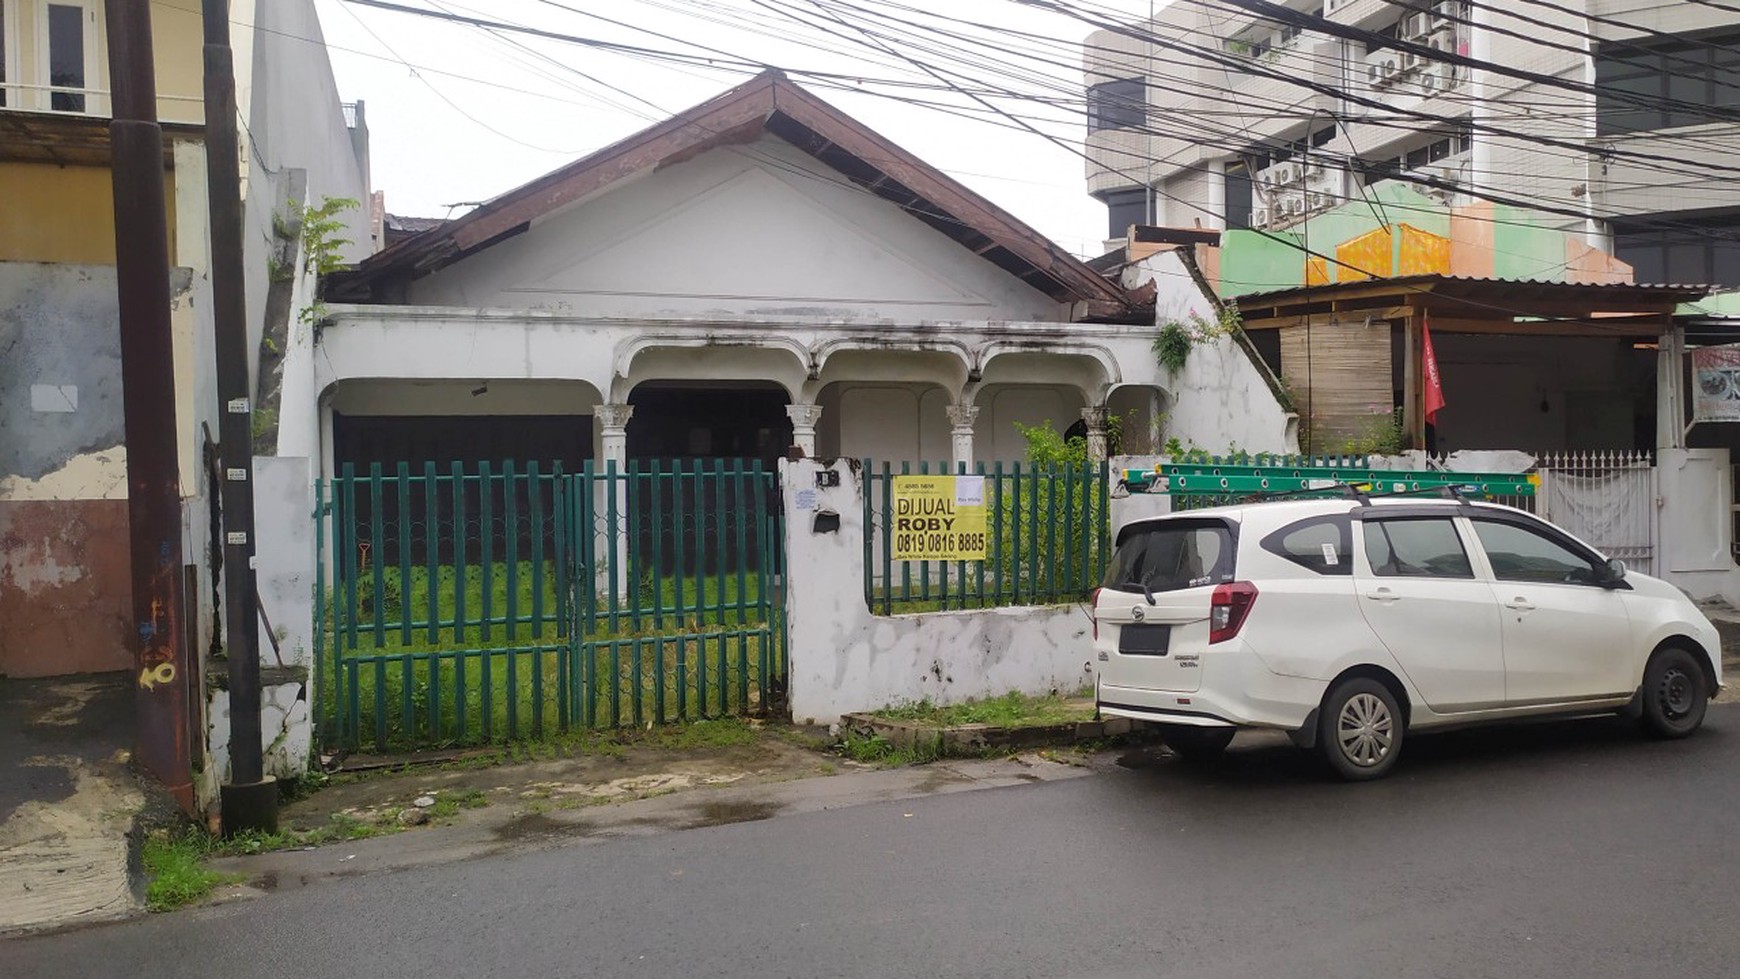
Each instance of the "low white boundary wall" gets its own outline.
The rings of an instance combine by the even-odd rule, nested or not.
[[[862,479],[853,460],[781,462],[787,545],[785,587],[792,718],[799,723],[833,724],[842,714],[925,699],[941,705],[1016,691],[1032,694],[1075,691],[1093,680],[1091,620],[1080,606],[1026,607],[890,616],[872,615],[864,599],[864,523]],[[822,510],[839,514],[838,531],[816,532],[815,517]],[[838,486],[817,487],[819,472],[838,473]]]

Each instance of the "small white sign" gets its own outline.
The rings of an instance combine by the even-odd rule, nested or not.
[[[78,389],[76,385],[32,384],[31,389],[31,402],[32,410],[45,413],[72,413],[77,411],[78,403]]]
[[[248,542],[248,534],[245,532],[230,532],[226,534],[226,543],[230,545],[246,545]]]
[[[227,480],[236,482],[246,481],[248,477],[248,471],[244,468],[231,468],[227,470]]]
[[[955,481],[955,501],[957,506],[984,506],[984,476],[956,476]]]
[[[1334,567],[1339,565],[1339,559],[1336,546],[1332,543],[1322,543],[1321,548],[1325,564],[1328,566]]]
[[[227,411],[232,414],[248,414],[250,411],[250,401],[246,398],[237,398],[229,401],[227,405]]]
[[[814,511],[817,507],[817,492],[813,489],[799,489],[796,495],[796,508],[803,511]]]

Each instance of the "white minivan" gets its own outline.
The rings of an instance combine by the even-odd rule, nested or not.
[[[1353,780],[1381,777],[1395,764],[1406,736],[1416,731],[1542,715],[1624,712],[1657,736],[1679,739],[1697,730],[1722,683],[1719,636],[1702,612],[1672,585],[1625,568],[1542,519],[1510,507],[1451,499],[1383,498],[1274,501],[1182,512],[1121,527],[1109,570],[1092,603],[1097,657],[1096,697],[1100,713],[1158,725],[1167,744],[1186,757],[1213,756],[1226,748],[1238,728],[1283,729],[1302,747],[1319,749],[1337,775]]]

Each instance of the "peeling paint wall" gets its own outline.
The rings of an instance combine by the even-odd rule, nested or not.
[[[804,461],[780,464],[787,527],[786,600],[792,717],[801,722],[834,723],[843,713],[926,699],[943,704],[1016,691],[1033,694],[1075,691],[1092,681],[1091,623],[1077,606],[1025,607],[884,617],[870,614],[863,596],[863,489],[856,468],[846,461]],[[797,509],[797,488],[815,489],[817,473],[825,468],[840,473],[839,486],[815,490],[817,506],[839,513],[840,531],[820,534],[812,531],[813,512]]]
[[[124,438],[116,281],[113,266],[0,262],[0,482],[0,496],[66,467],[74,458],[120,447]],[[69,487],[73,497],[105,497],[112,487],[98,479],[87,485]]]
[[[125,500],[0,500],[0,675],[16,678],[124,670],[133,664],[129,638],[132,611],[128,552],[125,546],[128,518]]]

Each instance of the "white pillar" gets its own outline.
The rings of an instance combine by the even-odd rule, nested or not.
[[[1657,425],[1656,448],[1661,449],[1677,449],[1685,446],[1686,424],[1684,327],[1674,326],[1660,336],[1657,357]]]
[[[966,403],[953,405],[947,408],[947,414],[952,426],[951,431],[954,462],[957,468],[964,466],[970,471],[975,463],[975,452],[974,448],[975,432],[974,426],[979,410],[978,406]]]
[[[793,444],[801,449],[806,458],[813,458],[816,453],[816,426],[822,414],[822,406],[815,404],[788,404],[786,408],[786,412],[793,425]]]
[[[1108,455],[1106,426],[1107,422],[1107,408],[1102,405],[1082,409],[1081,416],[1087,428],[1087,451],[1089,461],[1094,462],[1104,461]]]
[[[626,524],[627,520],[627,480],[621,476],[626,470],[626,426],[634,413],[634,406],[626,404],[599,404],[593,411],[601,427],[602,456],[595,465],[594,472],[601,481],[607,478],[613,464],[618,478],[598,486],[594,503],[600,524],[595,529],[595,553],[600,555],[598,566],[593,569],[595,586],[600,594],[606,594],[613,567],[618,595],[626,595],[630,584],[628,574]],[[606,494],[614,494],[616,519],[615,527],[603,525],[610,511]]]
[[[626,404],[599,404],[593,411],[601,426],[602,446],[601,464],[616,463],[620,472],[626,461],[626,426],[634,413],[634,406]]]

